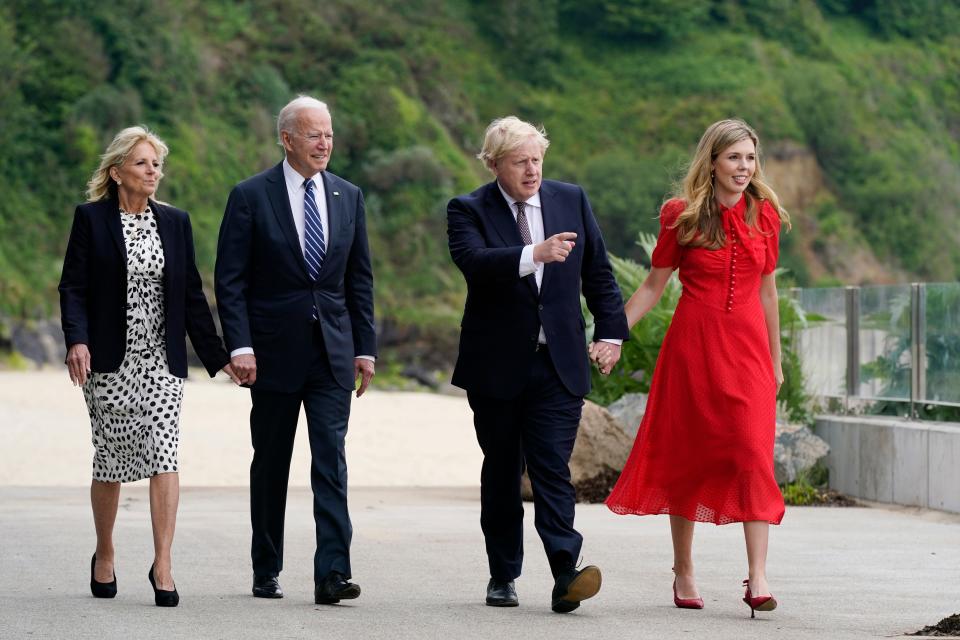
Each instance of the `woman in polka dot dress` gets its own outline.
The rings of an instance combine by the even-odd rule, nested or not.
[[[195,262],[192,233],[187,212],[151,200],[161,178],[167,146],[143,127],[132,127],[117,133],[88,185],[89,202],[77,207],[66,253],[60,285],[62,322],[68,352],[66,361],[72,382],[82,387],[91,422],[94,453],[91,493],[98,547],[91,561],[91,591],[95,597],[115,597],[113,529],[119,501],[120,483],[149,478],[155,556],[148,577],[154,587],[156,605],[175,606],[180,601],[173,582],[170,551],[174,534],[179,493],[178,466],[179,418],[184,379],[187,373],[185,334],[189,335],[195,350],[211,376],[221,369],[236,381],[205,298]]]

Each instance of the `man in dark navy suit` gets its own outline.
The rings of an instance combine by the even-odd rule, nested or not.
[[[376,351],[372,275],[362,194],[358,187],[326,171],[333,147],[332,118],[325,103],[302,95],[283,107],[278,117],[278,137],[287,157],[279,164],[238,184],[230,194],[220,231],[216,269],[216,290],[219,313],[234,372],[251,389],[252,407],[250,425],[254,454],[250,471],[252,536],[253,596],[279,599],[283,594],[277,577],[282,569],[285,506],[290,463],[300,408],[305,410],[312,460],[311,473],[317,546],[314,560],[315,602],[328,605],[360,596],[360,586],[351,582],[350,545],[352,530],[347,507],[347,469],[344,449],[351,399],[357,376],[362,379],[356,395],[360,398],[373,376]]]
[[[601,234],[583,189],[575,185],[542,179],[542,159],[549,143],[543,131],[512,116],[495,121],[488,127],[480,157],[497,179],[466,196],[455,197],[448,205],[448,234],[451,256],[465,277],[468,288],[453,383],[467,391],[478,440],[484,454],[481,478],[481,526],[485,537],[490,573],[485,603],[492,606],[517,606],[514,579],[521,574],[523,508],[520,493],[521,473],[526,465],[534,494],[536,528],[544,545],[555,581],[551,606],[558,613],[570,612],[599,591],[602,576],[597,566],[576,569],[583,538],[574,528],[575,494],[568,467],[590,378],[584,319],[580,307],[581,290],[595,319],[595,339],[605,341],[604,374],[615,364],[628,333],[622,298],[608,260]]]

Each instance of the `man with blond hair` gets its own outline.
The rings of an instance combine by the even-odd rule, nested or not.
[[[594,566],[576,569],[583,538],[574,528],[575,490],[571,483],[568,462],[574,446],[585,394],[591,389],[584,319],[580,309],[581,290],[595,319],[595,340],[603,340],[610,359],[600,373],[607,373],[619,357],[620,345],[628,333],[622,298],[608,261],[602,236],[584,191],[577,185],[542,179],[542,162],[549,142],[543,130],[512,116],[493,121],[487,129],[479,158],[497,179],[472,193],[452,199],[448,206],[448,235],[451,257],[464,275],[468,289],[453,384],[465,389],[472,409],[477,438],[484,455],[481,477],[481,527],[484,533],[490,573],[485,602],[491,606],[518,606],[514,580],[520,575],[523,558],[521,476],[526,465],[533,490],[536,528],[546,551],[555,582],[550,607],[557,613],[568,613],[599,591],[602,573]]]
[[[286,105],[278,115],[278,139],[286,158],[271,168],[236,185],[230,194],[220,230],[215,275],[219,314],[235,374],[251,389],[250,433],[254,451],[250,471],[253,595],[262,598],[283,598],[278,578],[283,566],[284,519],[289,471],[300,409],[304,410],[312,460],[311,473],[316,539],[314,561],[315,603],[330,604],[360,596],[360,588],[351,579],[350,546],[352,531],[347,505],[347,468],[344,447],[353,389],[359,376],[358,399],[373,377],[376,352],[371,262],[366,233],[364,200],[360,188],[326,170],[333,150],[333,124],[327,104],[302,95]]]

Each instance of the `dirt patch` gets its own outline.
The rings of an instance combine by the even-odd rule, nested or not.
[[[609,495],[621,472],[613,469],[608,469],[593,478],[575,484],[576,494],[578,503],[603,503]]]
[[[915,636],[953,637],[960,637],[960,614],[955,614],[942,620],[934,626],[928,626],[916,632],[904,635]]]
[[[848,496],[833,490],[826,490],[819,493],[817,501],[813,503],[813,506],[842,507],[854,507],[861,506],[856,500]]]

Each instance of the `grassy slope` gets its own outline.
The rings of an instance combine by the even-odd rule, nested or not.
[[[17,0],[0,9],[0,233],[0,309],[15,315],[44,315],[56,304],[55,288],[72,209],[107,140],[121,126],[145,121],[172,146],[161,197],[192,212],[202,269],[211,272],[220,215],[231,184],[281,158],[273,139],[273,114],[294,92],[309,92],[328,99],[334,110],[338,141],[331,169],[362,186],[367,197],[377,280],[378,313],[403,325],[452,326],[458,316],[464,288],[446,253],[444,207],[450,195],[470,190],[489,178],[472,157],[487,121],[510,112],[545,124],[552,139],[546,174],[585,185],[613,251],[637,257],[636,232],[656,229],[655,211],[706,123],[735,114],[753,123],[769,146],[789,141],[813,149],[829,183],[815,210],[793,212],[815,218],[814,232],[869,243],[880,258],[920,278],[955,279],[960,268],[955,220],[960,206],[960,42],[955,35],[928,42],[878,34],[861,19],[823,14],[813,2],[800,2],[791,29],[756,23],[733,3],[718,2],[687,31],[668,38],[616,39],[582,29],[563,14],[534,39],[544,50],[508,43],[477,2],[291,1],[247,3],[170,0],[124,4],[126,12],[87,0],[36,2]],[[505,3],[523,25],[523,3]]]

